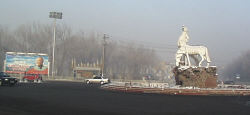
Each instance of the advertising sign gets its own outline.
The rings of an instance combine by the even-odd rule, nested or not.
[[[48,64],[49,64],[48,60],[48,56],[47,54],[33,53],[21,53],[11,52],[7,52],[6,54],[6,58],[5,69],[7,73],[14,73],[31,74],[42,74],[47,75],[48,73]]]

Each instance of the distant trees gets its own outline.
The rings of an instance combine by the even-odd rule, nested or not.
[[[236,59],[230,64],[227,67],[224,72],[225,79],[235,80],[237,75],[238,76],[241,78],[238,80],[243,81],[250,81],[250,50],[246,52]]]
[[[107,52],[107,72],[111,71],[113,71],[109,73],[113,75],[112,76],[118,77],[124,79],[141,79],[142,75],[148,73],[148,69],[151,67],[155,66],[159,60],[158,59],[154,50],[147,49],[142,46],[138,46],[131,44],[123,44],[121,45],[112,43],[108,45]],[[118,74],[123,75],[121,76],[115,76]]]
[[[61,76],[67,76],[72,74],[71,62],[74,57],[77,63],[96,62],[98,59],[100,62],[102,55],[102,39],[98,38],[94,35],[86,36],[83,32],[73,33],[71,29],[66,25],[57,25],[57,35],[56,43],[55,68],[57,68],[57,74]],[[109,42],[106,48],[106,73],[110,76],[114,78],[135,79],[140,79],[143,74],[147,73],[149,67],[153,67],[158,61],[157,55],[154,50],[145,48],[142,46],[138,46],[134,44],[128,44],[130,43],[123,44],[112,41],[114,42]],[[27,24],[21,25],[17,28],[11,31],[7,28],[0,25],[0,66],[3,67],[3,61],[5,57],[5,52],[13,51],[14,52],[25,52],[44,53],[48,54],[51,61],[52,55],[52,43],[53,31],[51,25],[44,25],[37,23]]]

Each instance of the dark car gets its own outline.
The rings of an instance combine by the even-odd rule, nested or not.
[[[6,73],[4,72],[0,72],[0,85],[7,85],[12,86],[16,84],[18,80],[16,78],[12,77]]]
[[[225,81],[224,84],[231,85],[235,85],[235,82],[233,81]]]

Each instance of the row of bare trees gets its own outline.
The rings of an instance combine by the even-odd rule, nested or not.
[[[102,54],[102,40],[100,36],[98,37],[93,33],[89,33],[86,36],[84,32],[74,32],[66,25],[57,25],[56,41],[55,58],[55,66],[57,70],[57,74],[60,76],[67,76],[72,75],[72,68],[71,64],[73,57],[77,63],[95,62],[97,60],[101,60]],[[149,49],[129,43],[121,43],[114,41],[108,43],[106,50],[106,70],[109,75],[115,78],[119,76],[116,75],[123,75],[122,77],[126,79],[140,79],[142,75],[147,73],[148,68],[153,67],[157,63],[158,59],[156,54],[153,50]],[[24,52],[45,53],[49,55],[51,61],[52,49],[52,43],[53,31],[51,25],[47,25],[36,23],[21,25],[15,29],[11,30],[6,27],[0,25],[0,65],[3,70],[3,61],[5,57],[5,53],[10,51],[15,52]]]
[[[226,68],[224,72],[224,78],[228,80],[233,80],[246,81],[250,81],[250,76],[249,78],[250,74],[250,50],[244,53],[229,64]],[[238,80],[237,78],[238,76]]]

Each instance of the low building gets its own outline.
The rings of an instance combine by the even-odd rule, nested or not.
[[[83,64],[84,63],[78,64],[76,64],[76,62],[73,58],[72,62],[73,74],[74,77],[86,79],[87,78],[91,78],[95,75],[100,75],[101,71],[101,64],[98,63],[98,61],[93,63],[88,63],[90,62]]]

